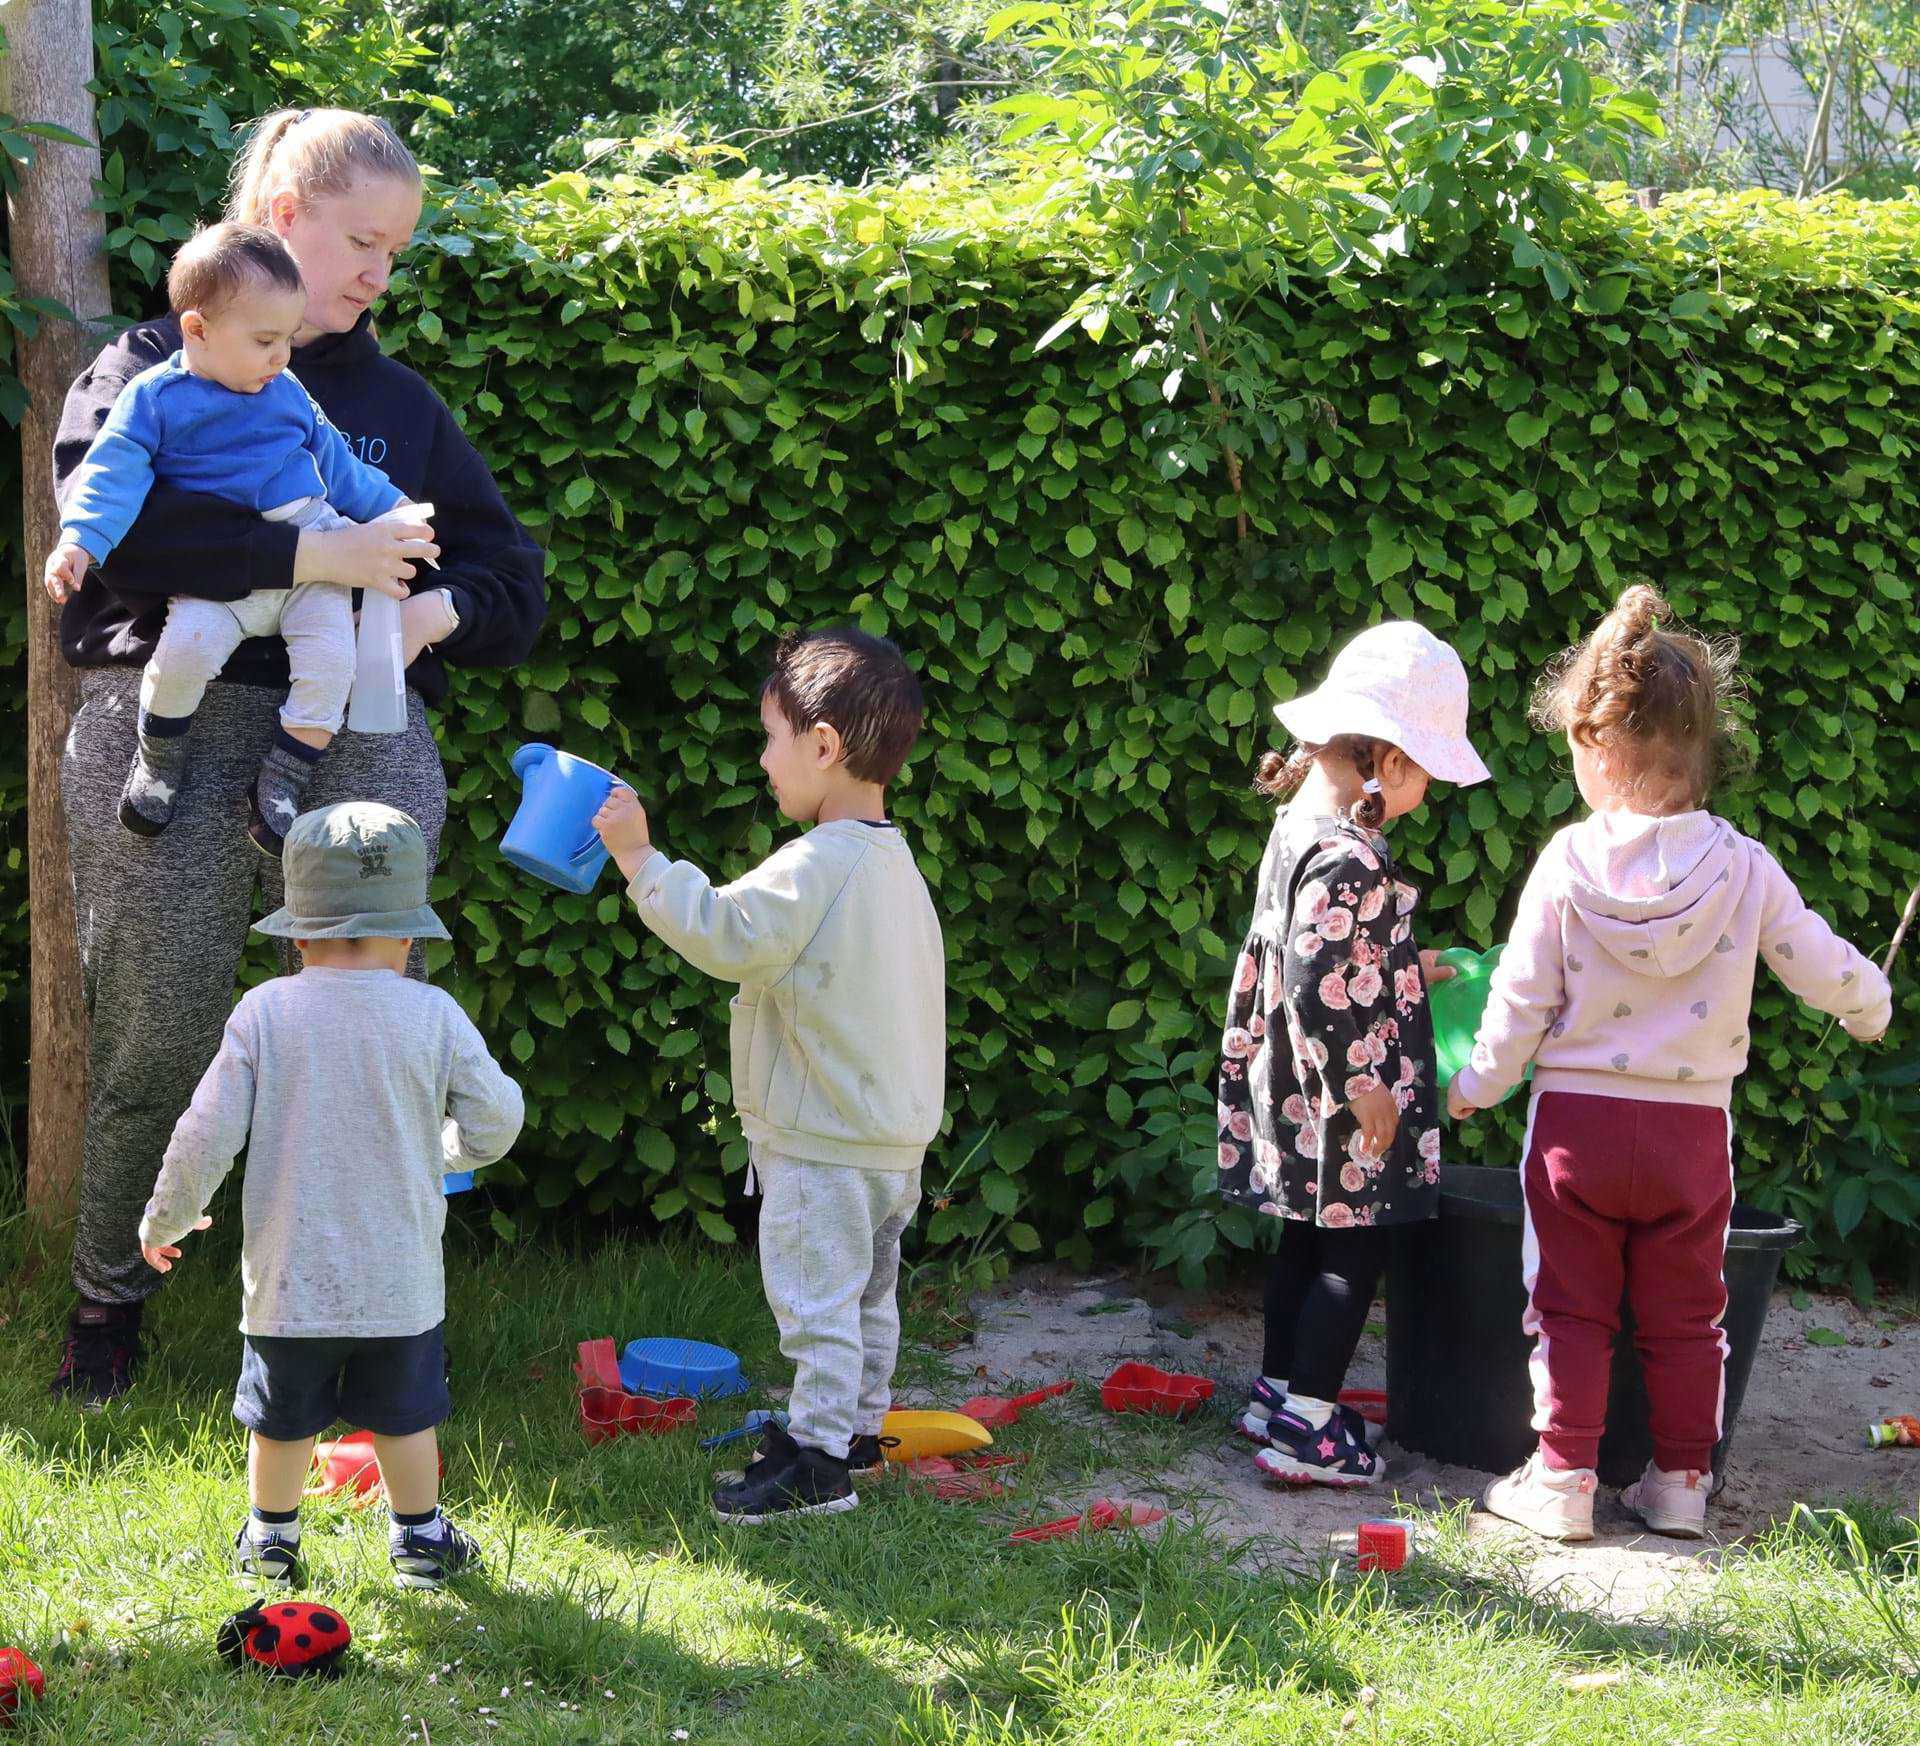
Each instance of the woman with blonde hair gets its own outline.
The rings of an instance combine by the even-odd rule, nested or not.
[[[447,786],[428,711],[446,697],[449,666],[514,666],[528,655],[545,613],[544,557],[507,508],[489,470],[446,406],[418,374],[380,352],[371,317],[420,218],[423,186],[414,159],[387,123],[351,110],[317,108],[274,112],[255,125],[235,163],[227,218],[270,228],[296,259],[307,300],[290,368],[360,459],[381,469],[408,499],[436,507],[432,528],[403,519],[304,531],[220,498],[156,485],[121,543],[62,600],[62,651],[79,673],[80,701],[61,766],[90,1032],[88,1114],[73,1271],[76,1298],[53,1391],[94,1408],[128,1389],[140,1362],[143,1303],[162,1279],[142,1261],[137,1229],[171,1130],[221,1040],[251,919],[281,902],[279,865],[259,855],[243,830],[250,784],[273,740],[288,681],[286,646],[277,635],[244,640],[200,703],[174,823],[161,835],[137,836],[120,822],[120,798],[135,745],[141,675],[175,595],[232,603],[255,591],[319,582],[401,598],[408,687],[406,727],[396,734],[339,733],[306,793],[309,808],[349,798],[387,802],[413,816],[436,856]],[[55,446],[56,489],[64,492],[123,386],[182,347],[180,322],[171,316],[130,326],[70,389]],[[412,589],[422,558],[439,566]]]

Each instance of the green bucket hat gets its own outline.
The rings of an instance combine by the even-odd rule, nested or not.
[[[282,856],[286,905],[254,924],[254,930],[275,937],[309,939],[397,938],[450,939],[449,933],[428,903],[429,863],[425,841],[415,820],[397,809],[377,802],[349,801],[310,811],[297,818],[286,833]]]

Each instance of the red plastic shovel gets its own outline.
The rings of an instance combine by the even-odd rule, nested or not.
[[[1121,1526],[1142,1527],[1164,1519],[1167,1512],[1147,1505],[1119,1500],[1102,1499],[1096,1501],[1083,1513],[1016,1531],[1009,1536],[1010,1544],[1036,1543],[1065,1537],[1081,1532],[1101,1530]]]
[[[1000,1429],[1015,1423],[1025,1411],[1053,1398],[1066,1394],[1074,1387],[1074,1380],[1067,1379],[1018,1396],[1006,1397],[987,1395],[976,1396],[963,1403],[958,1410],[963,1415],[990,1429]]]

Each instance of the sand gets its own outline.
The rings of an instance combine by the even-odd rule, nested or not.
[[[1596,1540],[1579,1547],[1555,1547],[1479,1511],[1469,1519],[1469,1538],[1541,1598],[1619,1618],[1651,1618],[1700,1589],[1723,1550],[1789,1514],[1795,1503],[1867,1498],[1913,1510],[1920,1485],[1920,1450],[1870,1451],[1864,1438],[1867,1422],[1895,1412],[1920,1412],[1920,1322],[1864,1313],[1846,1299],[1781,1291],[1773,1304],[1731,1448],[1726,1486],[1709,1510],[1709,1538],[1693,1543],[1651,1535],[1604,1489],[1596,1513]],[[1133,1282],[1035,1267],[973,1300],[974,1339],[949,1354],[957,1372],[952,1402],[974,1392],[1011,1392],[1070,1375],[1088,1384],[1045,1412],[1097,1413],[1097,1382],[1128,1358],[1213,1377],[1219,1403],[1236,1406],[1259,1358],[1259,1305],[1218,1295],[1141,1294]],[[1119,1488],[1232,1539],[1247,1559],[1315,1565],[1362,1519],[1393,1514],[1394,1496],[1432,1509],[1477,1499],[1490,1474],[1438,1463],[1383,1442],[1389,1472],[1382,1487],[1358,1492],[1274,1486],[1252,1466],[1253,1445],[1230,1435],[1223,1414],[1205,1421],[1220,1431],[1153,1474],[1096,1475],[1080,1495],[1060,1495],[1063,1510]],[[1384,1310],[1377,1308],[1347,1381],[1356,1388],[1385,1386]],[[1806,1337],[1820,1328],[1843,1337],[1842,1345]]]

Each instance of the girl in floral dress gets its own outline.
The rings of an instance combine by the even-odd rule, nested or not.
[[[1437,1208],[1440,1146],[1434,1046],[1426,984],[1438,971],[1412,938],[1417,891],[1397,876],[1381,826],[1423,805],[1431,776],[1464,786],[1490,774],[1466,739],[1468,678],[1456,653],[1417,624],[1396,621],[1360,633],[1338,654],[1321,689],[1276,707],[1275,715],[1299,743],[1290,759],[1267,753],[1258,778],[1263,793],[1293,797],[1278,815],[1260,868],[1253,920],[1230,987],[1219,1092],[1219,1187],[1226,1198],[1283,1221],[1265,1292],[1265,1358],[1238,1429],[1264,1445],[1254,1459],[1265,1473],[1291,1483],[1370,1485],[1384,1472],[1357,1413],[1337,1399],[1383,1268],[1389,1228],[1430,1218]]]

